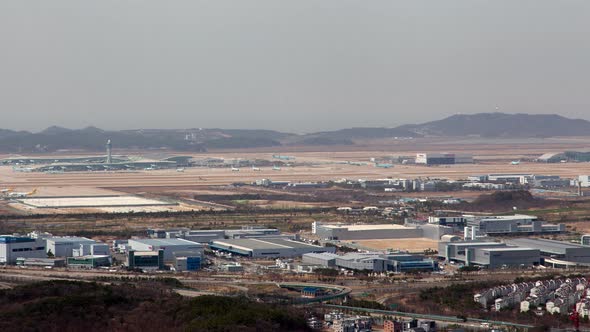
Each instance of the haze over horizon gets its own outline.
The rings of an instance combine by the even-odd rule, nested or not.
[[[573,118],[590,119],[590,95],[586,92],[590,82],[590,19],[590,1],[493,1],[451,0],[443,2],[376,0],[371,2],[340,0],[278,2],[273,0],[231,1],[178,0],[165,2],[153,0],[136,1],[6,0],[0,6],[0,112],[4,116],[0,128],[38,131],[53,125],[74,128],[93,126],[105,129],[170,128],[204,127],[270,129],[299,133],[367,126],[388,127],[437,120],[456,113],[502,112],[509,113],[554,113]]]

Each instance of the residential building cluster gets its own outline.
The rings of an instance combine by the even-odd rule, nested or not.
[[[534,311],[541,315],[545,312],[549,314],[567,314],[573,309],[577,311],[581,317],[590,317],[590,291],[588,288],[588,281],[582,277],[580,278],[554,279],[531,282],[524,282],[516,284],[499,286],[483,290],[474,295],[474,301],[484,307],[498,311],[510,307],[516,307],[522,312]]]

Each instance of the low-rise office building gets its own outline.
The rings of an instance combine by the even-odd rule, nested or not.
[[[195,271],[201,269],[203,258],[201,255],[196,255],[190,252],[176,252],[174,260],[174,266],[175,270],[179,272],[188,271]]]
[[[67,266],[70,268],[91,269],[103,266],[111,266],[112,261],[110,255],[86,255],[88,256],[68,257],[67,260]]]
[[[127,260],[126,264],[129,269],[154,270],[162,270],[165,268],[164,259],[164,249],[160,249],[157,251],[141,251],[129,250],[127,254]]]

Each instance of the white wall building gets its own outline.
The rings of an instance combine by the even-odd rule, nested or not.
[[[157,251],[161,249],[164,250],[164,261],[174,261],[174,252],[184,252],[198,254],[202,256],[204,252],[204,246],[199,243],[183,239],[130,239],[128,242],[128,248],[132,250],[141,251]]]
[[[20,237],[8,235],[2,235],[0,238],[0,264],[15,264],[17,258],[46,258],[45,243],[42,239],[34,239],[27,237]]]
[[[81,245],[85,245],[94,244],[98,242],[89,238],[81,237],[52,237],[46,239],[46,248],[47,252],[51,251],[52,254],[56,257],[73,257],[75,249],[79,250]]]

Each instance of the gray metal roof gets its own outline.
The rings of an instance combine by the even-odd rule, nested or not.
[[[311,245],[303,242],[280,239],[230,239],[226,240],[216,240],[212,242],[223,245],[224,244],[241,247],[252,250],[259,250],[281,248],[320,248],[319,246]]]
[[[51,238],[46,238],[47,241],[52,241],[56,243],[79,242],[77,243],[96,243],[97,241],[88,238],[82,237],[49,237]]]
[[[510,239],[506,240],[507,243],[521,247],[527,247],[537,249],[539,249],[544,252],[561,253],[565,252],[566,249],[571,248],[586,248],[590,251],[590,247],[584,246],[583,245],[566,242],[553,240],[544,239],[526,238],[520,238],[516,239]]]
[[[147,245],[160,247],[163,246],[187,245],[201,245],[199,243],[183,239],[169,238],[171,239],[131,239],[128,241],[133,241]]]

